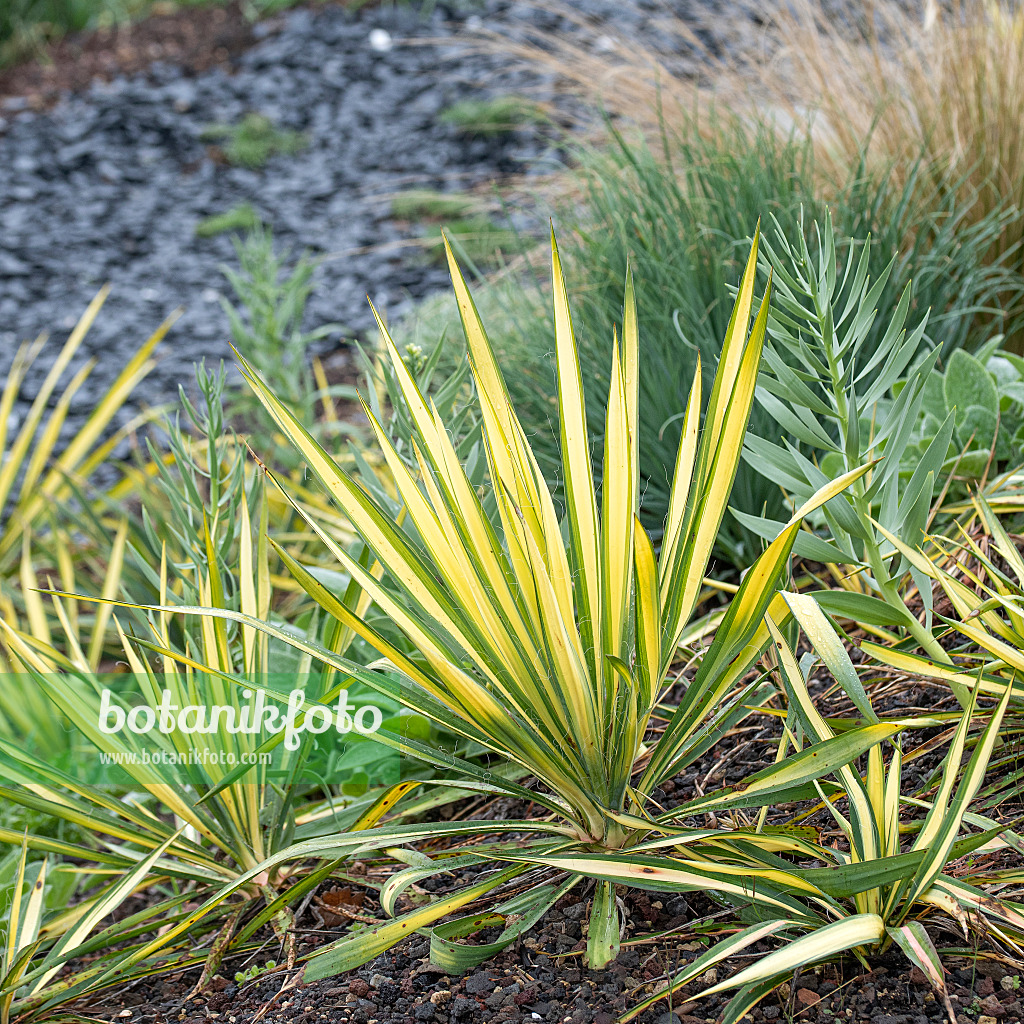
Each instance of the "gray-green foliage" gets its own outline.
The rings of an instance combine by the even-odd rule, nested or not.
[[[194,404],[179,386],[179,400],[186,419],[183,424],[180,412],[166,422],[166,444],[172,458],[168,460],[148,441],[150,459],[157,472],[157,488],[163,499],[154,518],[149,509],[142,507],[142,532],[130,548],[140,569],[151,576],[150,584],[156,584],[162,549],[166,544],[173,573],[181,579],[187,600],[200,601],[196,575],[213,558],[226,583],[225,599],[230,603],[235,599],[232,568],[237,558],[241,502],[249,502],[253,518],[258,519],[258,510],[246,488],[246,451],[228,429],[224,408],[225,374],[223,365],[211,373],[202,362],[195,369],[199,398]]]
[[[952,412],[954,429],[942,468],[944,474],[952,473],[957,480],[972,484],[1004,467],[1014,468],[1024,463],[1024,358],[998,348],[1002,337],[997,336],[973,355],[961,350],[952,352],[945,366],[945,372],[934,371],[925,379],[921,412],[904,460],[905,465],[911,464],[939,431],[939,426]]]
[[[775,281],[775,299],[757,398],[778,425],[770,437],[748,434],[745,455],[749,465],[784,487],[794,505],[799,505],[827,480],[866,463],[877,462],[870,473],[824,507],[819,525],[827,530],[828,538],[804,534],[795,547],[797,553],[818,561],[858,566],[873,596],[838,592],[822,595],[821,602],[832,611],[869,623],[905,628],[934,657],[946,658],[929,630],[908,611],[901,594],[901,582],[909,569],[928,605],[931,588],[892,546],[887,533],[917,548],[924,531],[954,426],[953,414],[946,416],[908,474],[901,473],[904,454],[923,405],[925,383],[939,354],[923,344],[927,318],[910,318],[910,284],[905,287],[895,308],[880,316],[877,306],[893,264],[875,279],[869,275],[869,244],[839,261],[830,216],[815,227],[816,253],[812,253],[803,230],[788,235],[776,224],[776,241],[763,247]],[[743,523],[766,537],[775,537],[784,524],[737,513]]]
[[[432,405],[445,422],[460,460],[483,471],[485,461],[481,437],[481,418],[475,399],[470,363],[464,346],[452,342],[443,332],[428,350],[417,342],[408,343],[403,351],[406,363],[422,393],[429,396]],[[414,449],[415,425],[402,393],[401,385],[389,360],[377,358],[360,347],[366,380],[365,394],[369,410],[383,423],[399,454],[412,466],[416,461]],[[364,482],[371,487],[372,472],[369,478],[364,473]],[[470,472],[475,482],[478,474]],[[394,505],[396,515],[400,506]]]

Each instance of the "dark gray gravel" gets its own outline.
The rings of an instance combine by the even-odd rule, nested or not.
[[[240,58],[237,74],[214,71],[190,79],[171,66],[157,65],[144,77],[101,84],[45,113],[0,111],[0,374],[6,371],[17,342],[47,330],[61,341],[101,285],[111,281],[113,291],[86,343],[87,354],[99,357],[99,366],[76,400],[77,411],[86,411],[137,345],[179,304],[187,310],[165,345],[161,364],[138,394],[147,402],[173,396],[196,359],[230,357],[228,325],[217,298],[227,287],[219,267],[235,261],[230,236],[196,238],[196,222],[248,200],[272,228],[279,245],[325,257],[308,310],[310,325],[336,321],[357,332],[370,326],[367,294],[394,316],[409,300],[447,286],[446,274],[414,251],[391,245],[411,233],[390,221],[388,194],[408,187],[459,188],[527,169],[546,153],[547,139],[522,132],[495,139],[472,138],[438,122],[439,110],[476,92],[471,82],[487,73],[488,59],[454,59],[450,45],[405,45],[402,41],[449,36],[461,29],[464,17],[437,6],[429,19],[405,7],[349,13],[338,7],[297,11],[257,27],[265,39]],[[261,111],[283,128],[306,132],[311,145],[297,157],[277,156],[259,171],[222,165],[211,158],[201,132],[213,122],[235,123],[248,111]],[[374,29],[387,32],[395,44],[383,51],[370,46]],[[28,400],[45,367],[41,363],[22,398]]]
[[[467,55],[453,37],[478,32],[581,31],[541,5],[489,0],[456,10],[439,3],[427,14],[403,5],[349,12],[339,7],[297,10],[256,26],[262,40],[239,59],[236,74],[215,70],[191,78],[174,66],[155,64],[145,76],[95,86],[44,114],[26,111],[15,97],[0,104],[0,375],[6,371],[17,342],[48,330],[59,343],[101,285],[111,281],[113,292],[87,340],[82,356],[96,356],[100,365],[76,398],[68,428],[89,409],[138,344],[178,305],[187,311],[163,346],[163,360],[124,413],[123,420],[140,405],[174,398],[179,383],[191,381],[194,360],[230,358],[228,327],[218,296],[228,289],[219,267],[235,260],[229,235],[202,240],[193,234],[198,221],[248,201],[271,226],[279,246],[324,257],[307,313],[309,326],[336,321],[355,334],[370,328],[367,293],[394,318],[413,300],[448,286],[446,272],[400,242],[416,230],[391,220],[388,195],[407,187],[460,189],[515,173],[549,171],[561,159],[548,131],[524,130],[497,138],[473,138],[438,122],[440,110],[485,88],[504,93],[527,84],[540,99],[552,96],[555,85],[497,72],[501,58]],[[259,171],[227,166],[212,159],[201,132],[212,123],[235,123],[249,110],[265,114],[283,128],[304,131],[311,144],[300,156],[276,156]],[[652,17],[665,8],[651,1],[579,0],[572,8],[591,21],[593,46],[641,32],[662,41]],[[20,397],[29,402],[47,366],[42,359]],[[387,32],[394,45],[380,50],[370,44],[374,30]],[[687,16],[702,5],[685,0],[678,7]]]

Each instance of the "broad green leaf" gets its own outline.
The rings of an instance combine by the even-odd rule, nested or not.
[[[956,349],[950,354],[944,380],[944,396],[947,409],[957,409],[958,430],[965,411],[972,406],[980,407],[991,413],[993,421],[998,414],[999,404],[998,392],[991,375],[975,357],[963,349]]]
[[[845,594],[845,592],[816,592],[810,595],[803,595],[796,593],[784,593],[783,596],[814,649],[868,723],[877,723],[877,718],[844,645],[820,608],[832,611],[824,599],[829,594]],[[848,594],[852,597],[863,596]]]

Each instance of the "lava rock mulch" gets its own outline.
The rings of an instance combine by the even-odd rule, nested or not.
[[[136,986],[102,995],[97,1006],[85,1008],[99,1019],[147,1024],[192,1024],[213,1019],[240,1024],[259,1021],[328,1021],[334,1024],[469,1024],[483,1020],[499,1024],[611,1024],[711,945],[731,921],[706,895],[618,889],[625,920],[622,952],[603,972],[583,967],[592,886],[584,881],[515,944],[466,975],[447,973],[430,962],[428,938],[417,934],[355,971],[304,986],[288,986],[295,973],[281,970],[238,985],[234,972],[283,958],[280,941],[268,934],[260,951],[227,961],[205,992],[193,996],[198,969],[146,980]],[[812,1024],[935,1024],[948,1019],[925,976],[896,952],[874,959],[868,972],[850,958],[797,972],[790,982],[762,1001],[746,1019],[758,1024],[805,1022]],[[981,948],[978,959],[946,953],[947,987],[960,1024],[1013,1024],[1024,1017],[1021,969]],[[693,797],[696,790],[731,784],[771,761],[778,738],[778,719],[756,715],[688,769],[652,795],[667,810]],[[356,905],[365,920],[383,919],[374,888],[359,886],[359,879],[385,880],[383,864],[349,863],[344,879],[325,882],[310,905],[301,910],[294,927],[299,959],[345,934],[351,923],[342,909]],[[720,1020],[730,995],[697,999],[698,992],[750,962],[745,958],[713,970],[636,1018],[639,1024],[712,1024]],[[955,709],[950,692],[932,685],[902,686],[884,684],[872,688],[872,700],[881,713]],[[458,806],[458,817],[498,819],[522,818],[527,810],[512,800],[477,798]],[[908,785],[921,784],[939,768],[946,747],[941,744],[909,759]],[[851,706],[821,682],[814,687],[831,715],[851,714]],[[939,947],[962,948],[963,936],[935,921],[931,931]],[[468,874],[453,881],[442,876],[424,881],[423,888],[438,892],[470,881]],[[803,822],[821,828],[823,841],[836,832],[832,821],[822,812]],[[1016,819],[1021,809],[1017,798],[1000,809],[1000,818]],[[765,942],[752,951],[766,953],[776,946]],[[484,942],[496,939],[498,930],[481,934]]]
[[[672,972],[697,956],[704,947],[692,941],[628,947],[604,972],[581,968],[579,957],[556,956],[586,943],[580,936],[590,903],[573,895],[548,915],[543,927],[528,932],[519,948],[511,949],[464,976],[450,975],[429,965],[427,940],[415,938],[352,973],[281,993],[281,980],[270,976],[241,987],[224,977],[217,977],[208,992],[183,1002],[196,978],[193,973],[174,975],[122,993],[104,1008],[88,1010],[99,1019],[147,1024],[198,1024],[214,1018],[234,1024],[257,1020],[328,1022],[335,1024],[473,1024],[479,1020],[502,1024],[614,1024],[624,1010]],[[948,1019],[924,975],[893,956],[874,963],[870,972],[843,964],[806,970],[756,1007],[747,1021],[820,1024],[846,1021],[876,1024],[935,1024]],[[946,981],[960,1020],[976,1024],[983,1015],[1007,1024],[1021,1019],[1020,978],[1015,969],[991,960],[952,969]],[[636,1018],[638,1024],[712,1024],[720,1019],[728,998],[691,998],[718,975],[695,983]],[[686,897],[632,893],[623,899],[634,921],[658,931],[692,915]]]

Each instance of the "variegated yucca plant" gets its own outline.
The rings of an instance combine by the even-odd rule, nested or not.
[[[497,840],[454,859],[415,854],[381,894],[387,913],[407,886],[435,872],[526,856],[586,850],[599,860],[666,833],[669,845],[736,839],[772,850],[790,848],[773,830],[699,831],[655,822],[651,794],[661,781],[681,771],[775,691],[763,678],[745,678],[771,639],[765,623],[803,515],[838,493],[862,472],[855,470],[818,491],[750,568],[664,728],[649,734],[652,716],[673,681],[669,674],[704,587],[705,570],[730,495],[757,380],[768,310],[767,288],[751,326],[757,258],[756,235],[739,288],[710,396],[703,402],[700,368],[694,373],[660,555],[638,521],[637,378],[639,330],[631,280],[626,280],[622,341],[615,340],[606,418],[600,495],[595,488],[580,369],[558,252],[552,240],[554,320],[566,508],[560,516],[508,397],[502,374],[462,275],[448,252],[481,412],[487,483],[475,489],[435,409],[425,400],[381,320],[381,335],[413,427],[411,463],[400,456],[376,415],[366,409],[403,512],[396,518],[316,441],[243,358],[242,369],[258,396],[375,554],[374,567],[355,559],[306,517],[349,576],[404,634],[415,653],[400,650],[281,547],[278,553],[299,582],[326,612],[374,646],[382,657],[371,672],[259,619],[236,612],[207,610],[261,628],[372,686],[400,679],[404,705],[495,756],[487,768],[381,730],[378,739],[449,770],[467,789],[516,796],[543,809],[540,819],[388,825],[333,841],[333,850],[387,848],[421,840],[526,832],[537,838],[530,844]],[[432,959],[458,968],[479,961],[515,939],[584,876],[600,874],[592,867],[570,871],[563,884],[539,886],[496,906],[495,913],[446,923],[433,931]],[[307,980],[364,963],[398,940],[534,869],[521,860],[461,890],[317,952],[305,969]],[[748,797],[756,806],[858,756],[892,731],[866,725],[762,773]],[[595,892],[589,932],[588,961],[601,966],[618,952],[620,925],[612,882],[600,881]],[[748,883],[699,869],[691,875],[692,888],[724,888],[743,899]],[[470,948],[455,941],[475,929],[505,922],[499,942]]]
[[[925,799],[910,799],[904,789],[902,731],[946,725],[949,715],[878,718],[846,649],[813,594],[784,593],[782,597],[834,681],[852,703],[862,728],[878,728],[881,741],[868,750],[864,772],[851,762],[813,781],[814,791],[846,842],[839,846],[819,839],[807,842],[793,862],[752,846],[714,866],[718,872],[742,874],[756,884],[745,917],[757,921],[718,943],[670,979],[668,986],[632,1007],[621,1019],[627,1022],[659,999],[665,999],[726,959],[746,951],[770,935],[791,941],[697,994],[701,998],[736,989],[724,1016],[725,1024],[733,1024],[802,967],[852,953],[861,963],[895,945],[931,982],[955,1024],[957,1018],[945,986],[944,969],[923,919],[938,916],[948,929],[984,935],[1019,957],[1024,939],[1024,906],[996,892],[1020,881],[1020,872],[953,863],[976,851],[1015,850],[1021,845],[1012,823],[1000,823],[970,809],[985,778],[1011,696],[1009,685],[999,688],[1000,699],[980,731],[962,774],[961,768],[977,709],[972,701],[953,726],[947,755]],[[805,671],[769,612],[767,619],[788,711],[777,759],[793,758],[831,742],[851,723],[825,719],[811,695]],[[660,886],[670,889],[677,878],[702,863],[700,852],[680,863],[677,857],[648,859],[648,866],[660,870]],[[664,820],[682,819],[736,796],[727,790],[707,794],[675,808]],[[611,880],[628,879],[627,865],[607,865],[602,876]],[[907,807],[925,812],[916,820],[907,820]]]

